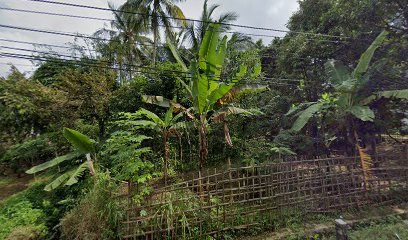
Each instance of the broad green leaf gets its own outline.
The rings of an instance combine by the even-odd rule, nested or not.
[[[157,96],[143,95],[142,98],[143,101],[147,103],[152,104],[163,107],[170,107],[171,103],[171,100],[165,98],[161,96]]]
[[[150,111],[143,108],[140,108],[137,112],[138,115],[145,116],[150,119],[155,123],[161,125],[163,125],[163,121],[154,113]],[[170,111],[172,111],[171,109]]]
[[[88,164],[89,163],[85,162],[79,166],[72,174],[68,180],[65,184],[66,186],[70,186],[77,183],[78,182],[78,178],[88,169]]]
[[[375,117],[374,112],[367,106],[352,106],[348,111],[352,114],[359,119],[363,121],[373,121]]]
[[[233,89],[234,92],[235,90],[235,95],[238,96],[244,94],[250,93],[254,94],[259,93],[270,90],[270,89],[268,86],[260,84],[246,84],[244,85],[234,86]]]
[[[348,69],[340,62],[335,60],[330,60],[325,63],[325,69],[326,73],[329,78],[330,82],[337,85],[340,84],[350,78],[350,74]]]
[[[171,121],[173,118],[173,110],[174,109],[170,108],[166,111],[165,117],[164,124],[166,127],[170,125]]]
[[[174,45],[170,38],[168,37],[166,38],[167,42],[167,43],[173,55],[173,56],[176,60],[182,67],[183,71],[187,72],[188,70],[188,69],[183,61],[180,56],[177,49]]]
[[[376,94],[379,98],[383,97],[384,98],[391,98],[404,99],[408,99],[408,89],[401,89],[403,90],[399,90],[383,91]]]
[[[366,51],[362,54],[360,58],[357,66],[354,70],[352,75],[353,77],[358,79],[365,73],[366,73],[373,56],[378,47],[384,42],[388,34],[388,32],[386,31],[382,31],[377,37]]]
[[[210,95],[214,90],[218,88],[218,87],[221,82],[219,81],[212,81],[212,79],[209,83],[209,89],[208,91]]]
[[[189,122],[183,121],[182,122],[178,122],[173,125],[174,128],[177,129],[186,129],[193,128],[194,126],[194,122],[190,121]]]
[[[71,170],[71,171],[65,173],[61,175],[57,178],[47,185],[46,185],[44,189],[45,191],[49,191],[53,190],[57,188],[61,185],[68,179],[69,179],[71,175],[72,175],[75,170]]]
[[[81,153],[75,151],[62,156],[57,157],[51,160],[33,167],[26,171],[27,174],[33,174],[47,169],[55,166],[65,161],[70,160],[71,160],[82,155]]]
[[[405,89],[401,90],[396,90],[384,91],[376,93],[363,100],[362,101],[361,103],[365,105],[366,104],[368,104],[378,99],[383,98],[387,98],[404,99],[408,99],[408,89]]]
[[[262,68],[262,66],[261,65],[257,65],[254,67],[254,71],[251,75],[251,77],[257,77],[261,74]]]
[[[285,116],[289,116],[300,111],[305,108],[310,106],[311,105],[316,104],[316,102],[308,102],[304,103],[300,103],[299,105],[292,105],[290,109],[285,115]]]
[[[207,105],[207,100],[209,88],[209,82],[207,76],[204,74],[199,74],[198,79],[198,93],[197,100],[199,112],[198,111],[199,114],[204,113]]]
[[[324,103],[322,103],[318,102],[318,103],[313,104],[303,111],[301,112],[299,116],[296,120],[294,124],[291,129],[292,130],[295,132],[299,132],[309,121],[312,117],[312,116],[320,111],[321,111],[324,106]]]
[[[224,63],[226,53],[227,43],[227,36],[224,36],[223,40],[222,40],[219,48],[218,51],[216,59],[216,69],[214,72],[215,77],[214,79],[215,81],[219,81],[220,79],[221,69]]]
[[[203,70],[208,70],[207,67],[207,63],[211,65],[212,64],[214,68],[216,64],[216,49],[218,45],[219,37],[219,30],[220,26],[217,24],[210,24],[207,31],[206,32],[201,45],[199,53],[199,67]]]
[[[74,146],[80,150],[83,154],[89,153],[93,153],[95,152],[95,148],[94,143],[90,138],[83,134],[77,131],[68,128],[64,128],[63,134],[66,139]]]
[[[246,115],[252,115],[253,113],[248,110],[236,107],[235,107],[229,106],[231,107],[227,107],[228,116],[229,115],[241,115],[239,114]]]
[[[233,79],[232,78],[232,83],[236,83],[240,81],[245,75],[247,71],[247,66],[245,65],[241,65],[239,71]]]
[[[212,92],[208,98],[209,102],[210,107],[211,106],[217,102],[220,99],[228,92],[231,90],[234,85],[234,84],[231,83],[231,84],[220,83],[218,86],[218,88],[213,91]]]
[[[342,82],[342,83],[336,86],[335,87],[336,91],[343,93],[349,93],[353,92],[357,84],[357,80],[355,79],[349,79]]]
[[[178,80],[181,84],[187,91],[189,95],[190,96],[192,97],[193,95],[191,87],[188,85],[182,80],[178,78]]]
[[[195,104],[197,99],[198,93],[198,80],[199,68],[197,63],[196,60],[193,59],[190,63],[190,68],[189,66],[191,77],[192,78],[190,82],[191,88],[191,96],[190,96],[193,100],[193,101]]]
[[[181,112],[179,113],[175,116],[173,117],[170,123],[172,125],[176,124],[179,119],[184,116],[185,112]]]
[[[214,113],[212,116],[213,121],[218,123],[223,121],[230,115],[242,115],[246,116],[255,115],[259,115],[263,114],[262,112],[256,109],[249,109],[249,110],[236,107],[229,106],[229,107],[222,109]]]
[[[136,120],[131,122],[131,124],[134,126],[138,126],[144,128],[148,128],[152,129],[159,130],[161,125],[158,124],[152,121],[146,120]]]

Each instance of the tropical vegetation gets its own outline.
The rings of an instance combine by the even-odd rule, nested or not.
[[[37,66],[32,74],[22,73],[17,66],[10,65],[9,73],[0,79],[0,239],[116,239],[120,237],[119,224],[124,218],[125,206],[139,206],[151,198],[151,192],[160,187],[168,189],[185,178],[202,175],[209,169],[230,169],[236,167],[333,156],[352,156],[361,161],[366,188],[378,145],[385,136],[401,143],[408,132],[408,63],[406,57],[408,49],[408,9],[404,1],[314,0],[299,1],[299,8],[290,18],[284,36],[260,35],[250,31],[263,29],[259,27],[238,32],[238,13],[220,11],[221,7],[205,0],[199,18],[194,21],[186,17],[177,0],[127,0],[120,6],[108,5],[113,18],[91,36],[79,36],[69,46],[69,55],[61,55],[53,51],[36,52],[30,57]],[[192,198],[188,206],[174,206],[170,204],[160,211],[170,216],[177,207],[187,212],[201,207],[199,198],[192,192],[184,191],[163,196],[169,199]],[[300,220],[283,216],[276,216],[275,228],[290,225],[292,220],[298,224]],[[355,231],[352,236],[367,236],[365,232]],[[240,230],[223,238],[245,234]],[[212,198],[210,204],[219,204],[220,199]],[[403,230],[399,222],[392,229]],[[194,218],[201,218],[198,209]],[[129,190],[132,195],[123,197]],[[143,216],[150,213],[141,211]]]

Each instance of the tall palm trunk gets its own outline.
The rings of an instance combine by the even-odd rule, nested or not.
[[[152,18],[153,37],[154,38],[153,61],[153,65],[156,66],[157,51],[158,33],[158,15],[157,10],[158,10],[160,6],[158,5],[160,4],[159,0],[154,0],[153,12],[152,16],[153,20]]]
[[[154,42],[153,57],[153,65],[156,66],[157,50],[158,35],[158,31],[157,27],[158,26],[154,27]]]

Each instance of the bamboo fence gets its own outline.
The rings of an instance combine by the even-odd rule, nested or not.
[[[144,200],[143,205],[136,206],[130,200],[126,212],[126,219],[122,222],[120,231],[123,239],[202,239],[207,235],[219,240],[225,231],[236,231],[254,228],[273,228],[275,220],[288,214],[307,214],[319,212],[330,212],[353,208],[359,209],[370,204],[385,204],[404,196],[408,185],[408,156],[403,152],[392,155],[379,155],[373,156],[374,160],[367,187],[364,179],[359,159],[346,157],[291,161],[247,167],[233,168],[221,171],[214,169],[191,177],[185,181],[156,189]]]

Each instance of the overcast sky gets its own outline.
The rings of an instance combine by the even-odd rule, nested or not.
[[[231,11],[236,12],[239,16],[236,24],[278,29],[286,29],[285,26],[290,16],[297,10],[298,6],[297,0],[209,0],[209,4],[217,4],[221,5],[217,11],[216,16],[221,13]],[[102,21],[79,19],[26,13],[22,13],[0,10],[0,24],[18,26],[32,28],[52,30],[77,33],[90,34],[103,27],[106,22]],[[0,7],[5,7],[47,12],[60,13],[106,18],[111,18],[112,16],[110,12],[71,7],[35,2],[24,0],[0,0]],[[31,45],[3,42],[1,39],[6,39],[51,44],[64,45],[68,42],[73,42],[73,37],[53,35],[1,28],[0,29],[0,46],[33,49]],[[0,56],[0,76],[5,76],[10,68],[5,63],[13,63],[22,71],[27,71],[28,76],[34,68],[28,60],[4,58]],[[188,18],[198,19],[202,10],[204,0],[187,0],[179,5]],[[89,0],[85,1],[65,0],[63,2],[83,4],[101,7],[108,7],[107,0]],[[240,28],[235,28],[234,31],[238,31],[246,33],[274,35],[282,36],[282,34],[277,32],[263,31]],[[10,52],[29,55],[32,53],[7,49],[0,47],[0,52]],[[110,0],[117,7],[124,2],[124,0]],[[263,38],[265,44],[270,42],[273,38]]]

